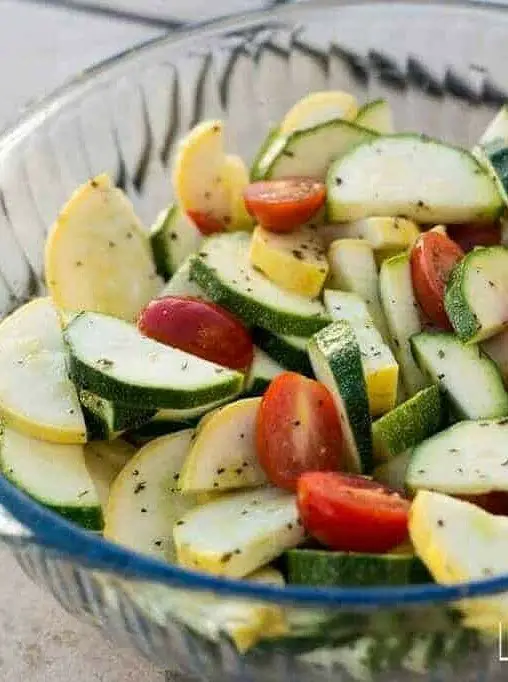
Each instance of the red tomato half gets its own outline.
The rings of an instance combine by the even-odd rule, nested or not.
[[[452,329],[444,307],[444,297],[446,285],[450,274],[454,266],[464,255],[462,249],[447,236],[434,232],[428,232],[421,235],[412,249],[410,258],[412,281],[416,298],[424,314],[436,325],[444,329]]]
[[[229,368],[243,370],[251,364],[253,357],[253,345],[249,332],[241,322],[229,312],[215,304],[191,297],[173,297],[169,296],[151,301],[140,314],[138,321],[138,329],[145,335],[157,341]]]
[[[275,232],[282,233],[291,231],[305,223],[323,206],[326,196],[325,184],[307,176],[269,181],[260,181],[249,184],[244,192],[244,198],[247,209],[265,229]]]
[[[257,449],[259,461],[269,480],[279,487],[295,491],[298,477],[303,473],[309,471],[335,471],[341,467],[343,442],[340,421],[331,395],[324,385],[295,373],[287,372],[276,377],[271,383],[263,398],[258,414],[257,429]]]
[[[192,220],[198,229],[204,236],[208,236],[217,233],[225,232],[225,225],[220,220],[205,212],[191,210],[187,212],[188,217]]]
[[[298,482],[297,495],[300,518],[306,530],[324,545],[332,549],[340,551],[381,553],[391,550],[408,539],[408,517],[410,502],[399,494],[383,485],[360,476],[329,472],[321,473],[317,472],[302,475]]]
[[[460,246],[464,252],[468,252],[477,246],[492,246],[500,244],[501,236],[501,228],[499,223],[483,224],[471,224],[463,224],[451,225],[447,227],[447,232],[450,238]]]

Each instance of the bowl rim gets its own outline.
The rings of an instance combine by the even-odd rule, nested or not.
[[[138,581],[148,581],[194,591],[212,591],[216,594],[291,604],[368,609],[444,603],[468,598],[494,595],[508,590],[508,574],[465,583],[445,585],[431,584],[397,587],[345,588],[337,587],[275,586],[258,584],[200,573],[141,554],[89,532],[33,500],[2,475],[0,479],[0,505],[30,533],[17,536],[0,530],[0,538],[20,548],[35,544],[65,560],[76,562],[88,568],[110,573]],[[17,120],[6,128],[0,136],[0,164],[11,149],[24,140],[53,112],[62,108],[98,77],[126,64],[140,55],[147,55],[162,44],[177,45],[198,37],[212,37],[219,33],[270,24],[277,27],[286,18],[293,18],[322,9],[376,5],[411,5],[425,7],[453,7],[487,12],[497,10],[508,12],[506,4],[493,0],[321,0],[311,3],[291,4],[219,19],[146,41],[88,68],[46,96],[32,103]]]

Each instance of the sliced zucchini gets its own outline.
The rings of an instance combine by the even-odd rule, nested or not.
[[[379,290],[382,306],[391,335],[391,344],[400,369],[403,384],[409,398],[426,386],[428,382],[416,363],[413,357],[410,344],[410,338],[423,330],[418,307],[413,291],[409,259],[408,254],[401,254],[383,262],[379,277]]]
[[[447,395],[459,417],[465,419],[491,419],[508,415],[508,395],[505,390],[502,379],[493,361],[480,350],[479,346],[463,344],[454,334],[445,332],[423,332],[411,337],[411,344],[415,358],[421,369],[427,373],[433,382],[438,384]]]
[[[339,289],[359,295],[365,302],[376,327],[386,342],[391,341],[386,321],[379,297],[379,278],[373,250],[367,241],[359,239],[342,239],[333,242],[329,250],[330,269],[333,287]]]
[[[406,486],[412,490],[426,489],[453,495],[480,495],[494,491],[508,492],[508,471],[507,462],[508,440],[508,419],[487,421],[463,421],[432,437],[419,444],[413,451],[406,474]]]
[[[65,351],[58,314],[50,298],[34,299],[17,310],[0,324],[0,411],[8,424],[30,436],[59,443],[82,443],[86,441],[86,426],[76,390],[67,375]]]
[[[469,152],[422,136],[405,134],[381,137],[360,144],[332,164],[327,175],[328,196],[328,218],[333,222],[341,222],[371,216],[391,216],[402,215],[421,223],[459,223],[490,220],[499,217],[503,210],[503,201],[491,176]]]
[[[309,356],[316,378],[324,384],[331,391],[341,420],[346,446],[347,463],[350,471],[360,473],[369,471],[372,463],[372,438],[367,387],[363,371],[361,353],[352,325],[345,321],[337,321],[313,336],[309,343]]]
[[[183,514],[195,506],[196,500],[193,495],[183,495],[177,490],[180,471],[190,447],[193,431],[188,430],[155,439],[143,447],[126,465],[113,483],[105,516],[104,537],[142,553],[156,556],[174,562],[175,552],[172,536],[173,525]]]
[[[74,318],[64,332],[70,355],[69,369],[72,378],[77,386],[108,399],[144,409],[172,408],[176,409],[199,408],[211,402],[231,397],[242,389],[243,375],[160,343],[141,335],[135,326],[121,320],[96,313],[83,313]]]
[[[321,302],[289,292],[285,292],[252,267],[249,261],[250,235],[240,232],[232,234],[224,234],[211,237],[203,245],[200,252],[191,260],[191,276],[212,300],[233,312],[250,325],[263,327],[276,333],[291,334],[303,336],[309,335],[325,326],[329,321]]]
[[[267,487],[254,490],[231,493],[187,513],[174,526],[174,539],[179,563],[184,566],[220,575],[232,577],[243,577],[274,559],[288,549],[296,546],[304,539],[304,533],[299,521],[295,496],[274,488]]]
[[[505,104],[501,109],[485,131],[478,145],[473,152],[481,163],[485,164],[492,173],[498,184],[498,188],[506,203],[508,204],[508,108]]]
[[[373,423],[373,433],[374,453],[376,461],[381,462],[388,460],[415,446],[436,433],[442,428],[446,422],[447,410],[438,387],[434,385],[422,390]]]
[[[356,124],[380,134],[385,135],[394,133],[394,127],[393,116],[390,104],[385,99],[379,99],[367,103],[361,107],[355,120]]]
[[[491,359],[496,365],[507,387],[508,383],[508,328],[500,333],[481,343],[481,348]]]
[[[198,284],[192,280],[190,271],[191,265],[191,257],[184,261],[174,274],[171,279],[158,294],[159,298],[167,296],[190,296],[207,300],[208,298]]]
[[[287,135],[297,131],[308,129],[333,120],[339,120],[354,121],[358,112],[358,105],[355,97],[347,92],[337,91],[323,91],[321,92],[313,92],[298,101],[285,116],[280,128],[280,132]]]
[[[181,209],[175,203],[160,213],[150,232],[150,241],[158,274],[165,280],[169,280],[187,258],[198,249],[203,237],[195,225]]]
[[[406,493],[406,474],[409,464],[411,456],[411,451],[406,451],[391,458],[376,466],[373,471],[373,479],[399,492]]]
[[[284,372],[284,368],[267,354],[259,348],[254,348],[254,358],[246,380],[245,389],[246,393],[253,396],[262,395],[267,389],[273,378]]]
[[[462,340],[469,342],[477,342],[490,338],[508,326],[508,248],[503,246],[494,246],[474,249],[464,257],[452,271],[445,293],[445,308],[451,323]]]
[[[141,447],[147,443],[159,437],[177,433],[196,426],[196,420],[183,421],[165,420],[152,420],[142,426],[122,434],[122,437],[129,443],[137,447]]]
[[[95,489],[104,513],[105,511],[109,497],[110,490],[112,483],[130,459],[134,456],[136,449],[132,444],[120,439],[111,442],[99,441],[95,441],[84,446],[84,455],[86,467],[94,483]]]
[[[489,125],[483,134],[480,140],[480,145],[484,146],[488,144],[499,140],[508,141],[508,106],[504,105]]]
[[[286,140],[286,136],[280,133],[280,129],[278,126],[271,129],[259,149],[251,166],[250,175],[251,181],[259,181],[266,177],[267,170],[280,151],[284,147]]]
[[[84,413],[88,436],[88,440],[114,440],[124,431],[137,428],[149,421],[155,414],[155,410],[134,409],[130,406],[106,399],[84,389],[79,389],[79,397]]]
[[[101,530],[103,522],[101,504],[93,479],[87,469],[85,461],[84,446],[79,444],[55,444],[39,440],[18,432],[7,426],[3,426],[0,433],[0,457],[2,473],[13,483],[31,497],[50,509],[90,530]]]
[[[261,398],[255,397],[237,401],[215,411],[211,416],[207,416],[197,430],[196,435],[184,464],[180,478],[180,487],[183,492],[201,492],[225,490],[259,486],[267,483],[267,479],[258,462],[256,447],[256,424]]]
[[[346,320],[352,325],[360,350],[364,375],[367,387],[370,413],[373,416],[378,416],[390,411],[396,405],[399,369],[390,349],[384,342],[380,334],[376,328],[363,300],[355,294],[331,290],[326,290],[324,294],[325,306],[332,318],[336,320]]]
[[[309,359],[307,349],[309,337],[293,336],[282,335],[273,333],[261,328],[256,328],[253,333],[255,341],[259,346],[263,350],[274,360],[287,370],[297,372],[311,378],[314,376],[313,372]]]
[[[413,555],[392,553],[386,554],[366,554],[310,549],[294,549],[287,552],[288,582],[292,584],[323,586],[367,586],[392,585],[396,586],[418,582],[428,582],[427,573],[425,567],[419,559]]]
[[[290,233],[282,234],[270,232],[258,225],[253,232],[250,250],[250,261],[253,267],[260,271],[271,281],[285,290],[311,298],[319,296],[328,274],[328,263],[325,251],[317,230],[304,226]]]
[[[69,311],[90,311],[99,312],[130,321],[134,320],[140,311],[159,291],[162,282],[156,273],[149,242],[142,226],[125,194],[113,186],[107,175],[100,175],[78,188],[64,208],[48,234],[45,253],[46,280],[50,294],[56,306]]]
[[[369,141],[376,137],[374,133],[349,122],[339,119],[335,119],[304,130],[300,130],[287,135],[281,134],[273,139],[264,156],[258,163],[258,176],[262,175],[261,179],[276,179],[290,177],[308,176],[324,180],[331,163],[362,142]]]
[[[491,515],[475,505],[436,492],[419,491],[412,505],[409,525],[411,538],[417,554],[427,567],[437,582],[445,584],[464,583],[508,574],[508,541],[507,537],[508,523],[505,517]],[[476,627],[481,623],[498,635],[500,625],[505,628],[508,623],[508,600],[505,596],[498,594],[478,600],[464,600],[457,603]]]

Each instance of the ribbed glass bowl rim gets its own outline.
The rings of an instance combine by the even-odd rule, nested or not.
[[[0,504],[32,535],[16,537],[16,545],[35,544],[58,556],[83,566],[139,581],[148,581],[189,590],[211,591],[217,594],[275,602],[330,607],[369,608],[449,602],[466,598],[486,596],[508,591],[508,574],[488,579],[453,585],[432,585],[381,588],[326,588],[295,586],[282,587],[263,585],[198,573],[135,552],[88,532],[35,502],[0,475]],[[270,9],[222,19],[150,40],[93,66],[26,110],[23,116],[0,135],[0,165],[15,146],[30,136],[49,114],[62,109],[103,74],[109,74],[118,67],[124,68],[132,60],[147,56],[162,44],[170,44],[175,47],[199,37],[213,37],[225,31],[240,31],[268,24],[275,27],[287,20],[305,19],[317,12],[335,8],[371,5],[412,5],[426,8],[435,7],[508,12],[508,5],[491,0],[332,0],[321,0],[316,2],[282,6],[276,5]],[[12,543],[14,536],[0,531],[0,538]]]

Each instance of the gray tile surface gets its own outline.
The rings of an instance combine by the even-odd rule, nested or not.
[[[47,594],[28,580],[22,573],[8,551],[0,550],[0,680],[18,682],[119,682],[163,682],[164,675],[139,658],[132,651],[119,650],[104,639],[103,635],[91,627],[78,621],[63,611],[59,605]]]

